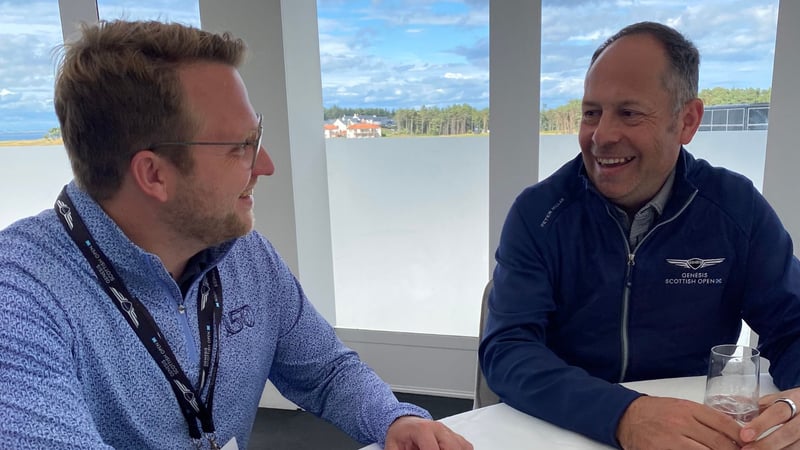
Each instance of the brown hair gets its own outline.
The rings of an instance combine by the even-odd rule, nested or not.
[[[117,192],[133,155],[155,142],[190,140],[197,126],[186,109],[177,69],[182,65],[201,60],[218,62],[238,67],[244,58],[245,43],[227,33],[217,34],[178,24],[169,24],[152,21],[113,21],[83,26],[81,38],[66,45],[56,78],[54,103],[66,148],[77,184],[98,201],[109,199]],[[158,149],[184,173],[192,169],[192,160],[187,152],[173,148]]]
[[[625,36],[645,34],[654,38],[661,43],[666,55],[669,69],[662,77],[663,86],[671,95],[673,99],[673,110],[676,115],[686,103],[698,96],[698,87],[700,55],[694,44],[679,32],[672,28],[656,22],[640,22],[625,27],[609,38],[595,51],[591,59],[590,68],[603,51],[615,41]]]

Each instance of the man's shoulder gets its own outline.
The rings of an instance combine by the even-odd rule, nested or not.
[[[30,309],[34,304],[51,312],[62,309],[61,301],[67,295],[59,295],[80,290],[81,282],[86,280],[79,267],[78,252],[74,250],[74,245],[64,231],[53,211],[45,211],[39,215],[19,220],[0,232],[0,294],[8,308]]]
[[[723,167],[714,166],[703,160],[697,160],[691,165],[686,177],[696,189],[697,193],[694,203],[702,205],[703,215],[708,216],[713,210],[735,223],[745,232],[751,228],[755,219],[765,214],[770,214],[771,206],[755,186],[750,179],[738,173]]]
[[[697,189],[698,195],[726,210],[740,211],[753,203],[753,199],[761,196],[752,181],[743,175],[724,167],[714,166],[707,161],[698,158],[692,162],[687,173],[687,178]]]
[[[221,266],[235,266],[239,268],[248,267],[260,270],[266,270],[271,272],[288,270],[284,261],[276,249],[266,236],[255,230],[235,240],[220,261]]]
[[[62,231],[61,226],[52,210],[47,210],[37,215],[18,220],[0,231],[0,260],[42,263],[41,259],[30,260],[33,254],[39,253],[50,256],[54,253],[59,253],[66,235]]]
[[[579,157],[565,164],[555,172],[543,180],[523,190],[516,199],[514,207],[521,214],[538,226],[544,227],[553,222],[571,206],[585,197],[587,189],[587,183],[585,177],[580,174],[582,165]]]
[[[275,254],[276,250],[268,238],[256,230],[253,230],[248,233],[236,239],[232,244],[230,248],[230,252],[226,257],[238,257],[244,254]]]
[[[691,181],[707,189],[716,188],[732,188],[750,191],[755,189],[751,180],[739,173],[724,167],[712,165],[708,160],[691,158],[688,164],[687,177]]]

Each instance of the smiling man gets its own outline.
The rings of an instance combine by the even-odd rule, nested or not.
[[[334,330],[314,309],[299,284],[268,240],[253,229],[254,188],[259,179],[276,171],[262,145],[262,116],[254,111],[238,69],[246,50],[241,40],[176,24],[116,21],[84,27],[81,39],[68,45],[56,79],[55,106],[75,178],[59,195],[52,210],[18,221],[0,232],[0,441],[5,449],[245,449],[265,383],[269,378],[286,397],[364,443],[378,442],[393,450],[470,450],[472,446],[417,406],[397,401],[388,386],[336,337]]]
[[[490,387],[510,406],[610,445],[628,449],[702,448],[723,449],[777,449],[800,445],[800,418],[795,418],[795,403],[800,403],[800,352],[800,262],[794,257],[791,240],[772,208],[745,177],[696,159],[683,146],[691,141],[701,121],[704,106],[697,96],[699,57],[696,47],[673,28],[645,21],[620,30],[595,52],[586,76],[579,141],[581,154],[547,179],[523,191],[510,210],[500,240],[484,338],[479,347],[480,363]],[[763,398],[761,415],[743,428],[728,416],[703,405],[679,399],[647,397],[621,386],[619,382],[705,374],[711,346],[737,342],[742,318],[759,334],[761,354],[771,361],[770,371],[777,386],[786,391]],[[763,431],[786,422],[790,424],[757,441]]]

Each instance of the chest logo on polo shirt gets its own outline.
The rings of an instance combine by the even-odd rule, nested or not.
[[[232,310],[228,313],[223,315],[223,324],[228,336],[234,335],[242,331],[245,327],[252,328],[255,324],[255,317],[253,312],[249,305],[246,305]]]
[[[694,258],[688,259],[666,259],[667,262],[676,266],[695,270],[716,265],[724,261],[726,258],[714,258],[710,259]]]
[[[665,259],[668,264],[684,269],[690,269],[687,271],[683,271],[679,277],[669,277],[665,278],[665,284],[670,285],[720,285],[724,284],[724,279],[718,275],[710,275],[709,272],[698,270],[716,266],[725,261],[725,258],[709,258],[707,259],[694,257],[687,259]]]

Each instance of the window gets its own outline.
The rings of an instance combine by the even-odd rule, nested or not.
[[[337,327],[469,336],[477,336],[481,294],[488,277],[488,115],[488,55],[488,1],[373,2],[363,1],[343,2],[318,0],[323,103],[328,115],[326,136]],[[382,137],[346,138],[368,135],[351,131],[358,123],[380,124]],[[452,134],[457,137],[433,137]]]
[[[567,115],[571,107],[579,109],[581,103],[569,104],[582,97],[584,76],[593,51],[615,31],[629,24],[646,20],[656,21],[673,26],[694,42],[701,54],[700,77],[700,93],[706,104],[706,111],[699,131],[717,131],[728,132],[744,130],[744,116],[748,114],[747,129],[750,136],[731,140],[722,134],[707,135],[699,132],[686,149],[716,165],[726,166],[748,176],[760,190],[764,169],[768,104],[763,103],[771,85],[777,21],[778,0],[738,1],[711,1],[702,3],[669,1],[613,3],[593,2],[591,8],[583,8],[553,0],[544,0],[542,12],[542,45],[541,104],[543,121]],[[540,160],[540,180],[579,152],[577,140],[542,134]],[[576,127],[562,128],[568,133],[578,133]],[[760,106],[755,112],[749,105]]]
[[[728,125],[730,130],[742,130],[744,123],[744,108],[732,108],[728,110]]]
[[[62,34],[58,4],[56,0],[30,2],[15,0],[0,3],[0,95],[0,191],[13,194],[0,197],[0,229],[16,220],[39,212],[52,206],[60,189],[72,176],[57,132],[58,122],[53,109],[53,89],[55,66],[53,49],[62,44]]]
[[[0,181],[0,187],[5,192],[13,191],[19,194],[0,198],[0,229],[19,219],[51,207],[59,191],[72,177],[70,166],[60,138],[59,124],[53,109],[53,89],[58,47],[63,43],[58,0],[34,1],[11,0],[0,4],[0,70]],[[145,2],[99,1],[100,17],[104,19],[122,18],[170,20],[199,26],[199,6],[196,0],[150,0]],[[62,0],[61,8],[81,8],[85,5]]]
[[[748,119],[747,124],[749,130],[766,130],[768,126],[768,122],[769,106],[761,106],[759,107],[753,107],[748,109]]]
[[[477,314],[473,314],[489,262],[480,248],[486,239],[478,233],[467,235],[468,223],[484,223],[487,182],[479,165],[489,162],[482,150],[469,150],[473,141],[432,143],[415,136],[404,142],[389,138],[364,139],[364,143],[335,137],[345,134],[352,107],[397,109],[416,108],[415,114],[393,116],[395,128],[411,122],[413,136],[442,128],[424,126],[434,108],[466,101],[464,82],[477,78],[452,69],[459,55],[468,62],[487,58],[488,52],[478,52],[486,37],[486,5],[475,6],[475,2],[423,2],[400,6],[384,1],[378,9],[369,3],[318,0],[323,99],[326,110],[339,108],[337,117],[328,117],[327,142],[337,319],[337,327],[470,335],[477,329]],[[592,51],[617,29],[639,20],[655,20],[675,26],[696,43],[702,55],[700,91],[721,88],[728,91],[750,88],[769,92],[777,15],[777,0],[742,1],[734,8],[726,2],[708,2],[700,6],[665,1],[646,5],[592,3],[592,8],[575,8],[556,1],[544,0],[542,13],[541,104],[543,129],[563,128],[563,134],[541,134],[539,179],[544,178],[578,153],[576,116],[570,108],[579,107],[585,73]],[[687,148],[698,156],[740,172],[762,186],[767,123],[742,105],[732,108],[707,113],[701,128],[754,135],[721,142],[699,133]],[[434,26],[446,30],[453,23],[476,27],[463,42],[429,32]],[[463,15],[457,20],[447,14],[447,5],[457,5]],[[460,202],[448,200],[445,178],[455,194],[463,195]],[[441,78],[454,81],[453,87],[441,87]],[[460,154],[436,149],[460,147]],[[469,317],[451,311],[472,310]],[[384,136],[397,130],[383,127]],[[708,17],[719,17],[711,28]],[[736,61],[737,70],[731,70],[731,60]],[[430,317],[447,322],[435,324]],[[464,282],[453,278],[462,273]]]

